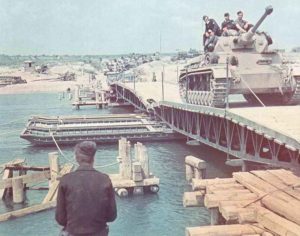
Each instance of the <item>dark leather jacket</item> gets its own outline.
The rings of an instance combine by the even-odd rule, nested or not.
[[[115,221],[117,214],[116,205],[114,193],[111,181],[107,175],[100,172],[91,167],[85,166],[79,166],[79,168],[74,172],[67,174],[61,178],[58,190],[56,213],[55,217],[57,222],[61,225],[65,227],[66,231],[72,234],[90,234],[99,232],[105,228],[107,222]]]

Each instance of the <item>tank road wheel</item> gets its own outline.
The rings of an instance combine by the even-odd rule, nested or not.
[[[225,78],[214,78],[212,71],[207,71],[204,74],[202,70],[199,74],[195,73],[187,77],[182,77],[179,82],[179,86],[180,94],[182,101],[185,102],[197,105],[209,106],[214,107],[224,107],[225,105],[226,92],[227,86]]]

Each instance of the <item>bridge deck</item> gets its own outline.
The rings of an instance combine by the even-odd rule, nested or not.
[[[230,109],[230,112],[246,119],[253,122],[262,127],[265,127],[273,130],[283,135],[291,138],[300,143],[300,106],[277,106],[275,107],[262,107],[240,108],[236,108]]]
[[[300,114],[300,106],[275,106],[273,107],[254,107],[232,108],[228,109],[227,116],[264,133],[273,136],[273,138],[279,138],[282,142],[289,143],[295,147],[300,148],[300,124],[299,120]],[[133,83],[119,84],[121,86],[130,90],[135,93],[138,98],[147,104],[150,99],[152,99],[157,102],[162,101],[162,85],[160,81],[158,82],[153,82],[135,83],[135,91]],[[175,83],[164,83],[164,101],[170,102],[170,106],[175,106],[182,109],[192,109],[196,112],[197,110],[201,111],[214,113],[219,115],[226,112],[222,109],[216,108],[209,108],[204,106],[192,105],[188,105],[188,107],[181,101],[178,87]]]

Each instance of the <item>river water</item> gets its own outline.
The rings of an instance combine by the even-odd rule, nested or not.
[[[117,197],[118,217],[116,221],[110,224],[110,236],[182,236],[186,226],[197,226],[209,224],[210,220],[208,212],[205,208],[183,208],[182,203],[183,192],[190,189],[185,180],[184,156],[193,155],[208,161],[207,177],[229,177],[232,169],[224,165],[226,155],[203,145],[197,146],[187,146],[184,141],[169,141],[167,142],[148,142],[144,143],[148,149],[150,160],[151,171],[160,179],[160,193],[141,196],[134,196],[122,199]],[[57,93],[42,93],[36,94],[0,95],[0,164],[16,158],[26,158],[27,165],[48,165],[48,153],[58,150],[54,147],[33,147],[26,141],[18,137],[31,115],[79,115],[98,114],[131,113],[131,109],[117,108],[98,110],[93,107],[76,110],[72,108],[71,103],[67,98],[59,99]],[[0,236],[13,235],[41,235],[45,236],[58,235],[60,228],[54,220],[54,209],[1,223],[0,224]],[[9,211],[36,204],[41,202],[47,191],[28,190],[26,203],[19,205],[14,205],[9,202],[0,201],[0,214]],[[98,145],[95,165],[103,165],[115,162],[118,153],[117,144]],[[118,166],[111,166],[99,170],[107,173],[117,173]],[[64,154],[72,159],[73,147],[61,147]],[[61,158],[60,163],[67,162]],[[39,186],[46,186],[45,183]]]

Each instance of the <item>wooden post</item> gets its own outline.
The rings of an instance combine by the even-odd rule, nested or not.
[[[204,198],[205,194],[204,191],[196,191],[194,192],[184,192],[183,199],[183,206],[186,207],[195,207],[195,206],[199,207],[203,207],[204,205]]]
[[[51,178],[49,182],[49,188],[51,188],[51,185],[58,180],[56,180],[58,174],[60,170],[59,171],[59,166],[58,153],[56,152],[52,152],[48,154],[49,161],[50,173]]]
[[[141,149],[141,155],[139,156],[142,169],[143,177],[144,178],[149,178],[150,173],[149,168],[149,159],[147,151],[147,148],[144,146],[142,146]]]
[[[219,211],[217,207],[213,208],[211,208],[209,209],[211,218],[211,225],[218,225],[219,219]]]
[[[13,171],[9,169],[5,169],[2,177],[2,180],[5,180],[9,178],[13,177]],[[8,191],[9,189],[7,188],[2,188],[4,189],[0,189],[0,200],[4,198],[5,198],[6,193],[10,191]]]
[[[132,164],[132,180],[136,182],[144,180],[143,179],[142,168],[140,162],[136,162]]]
[[[199,179],[204,179],[206,174],[206,163],[205,161],[200,159],[193,156],[186,156],[185,159],[185,164],[191,167],[193,169],[188,169],[190,168],[186,167],[186,178],[189,179],[192,173],[190,172],[194,172],[193,173],[194,178]]]
[[[193,169],[194,173],[194,178],[197,179],[202,179],[202,174],[200,170],[194,167]]]
[[[130,146],[131,146],[129,141],[126,142],[126,138],[125,140],[125,149],[124,154],[125,154],[122,159],[122,171],[121,176],[125,179],[131,179],[132,175],[131,170],[132,166],[130,165],[132,164],[131,157]]]
[[[22,203],[24,200],[24,192],[23,179],[21,178],[16,178],[12,179],[13,198],[13,202],[16,203]]]
[[[189,182],[191,182],[192,178],[194,178],[194,172],[193,174],[194,170],[193,171],[194,168],[193,167],[187,164],[185,164],[186,170],[186,180]]]
[[[119,141],[119,154],[118,158],[121,162],[119,166],[119,172],[120,176],[123,176],[123,163],[124,165],[123,160],[125,159],[126,153],[126,140],[125,138],[121,138]]]

